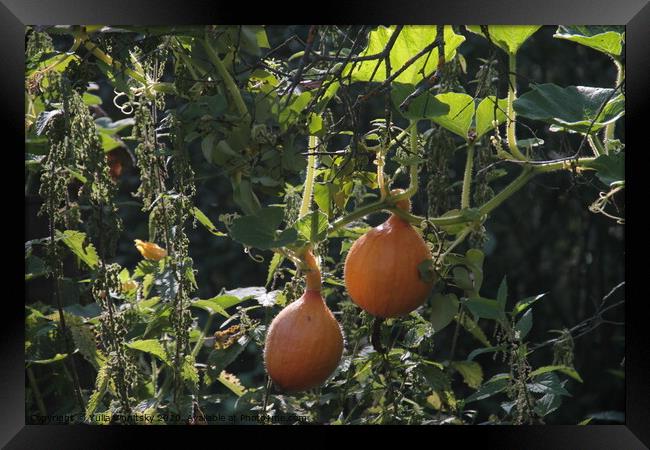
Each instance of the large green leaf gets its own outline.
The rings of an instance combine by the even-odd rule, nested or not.
[[[493,122],[496,121],[498,125],[506,121],[507,99],[497,99],[493,95],[485,98],[481,101],[476,109],[475,118],[476,139],[478,139],[486,133],[494,128]]]
[[[476,390],[482,384],[483,378],[483,372],[481,366],[477,362],[471,361],[452,361],[450,366],[457,370],[462,376],[466,384],[470,387]]]
[[[391,97],[395,106],[404,117],[412,120],[429,119],[445,114],[449,112],[449,105],[442,102],[429,92],[426,92],[414,98],[409,104],[402,108],[399,107],[404,101],[415,89],[412,85],[400,83],[394,83],[391,92]]]
[[[327,237],[328,223],[328,219],[327,215],[319,210],[316,210],[302,217],[296,222],[294,226],[298,233],[308,241],[314,243],[322,241]]]
[[[440,101],[449,106],[449,110],[446,114],[437,116],[431,118],[434,122],[442,126],[448,130],[460,136],[464,139],[468,139],[468,134],[475,112],[475,106],[473,98],[469,95],[462,93],[447,92],[449,93],[439,94],[434,97]]]
[[[577,371],[572,367],[567,366],[563,365],[552,365],[550,366],[544,366],[532,371],[529,375],[530,378],[533,378],[539,375],[544,374],[550,372],[559,371],[565,374],[582,383],[583,381]]]
[[[282,247],[291,244],[297,239],[298,235],[296,230],[292,228],[280,232],[277,230],[283,219],[284,213],[283,208],[276,206],[271,206],[260,209],[257,213],[237,218],[233,222],[231,229],[231,237],[235,240],[245,245],[258,248],[263,250]]]
[[[610,186],[625,180],[625,158],[624,153],[617,153],[619,154],[601,155],[594,160],[584,165],[597,170],[597,176],[605,185]]]
[[[198,222],[202,224],[208,231],[216,236],[226,236],[226,234],[218,230],[209,218],[197,207],[193,207],[191,212]]]
[[[249,299],[256,298],[266,295],[267,291],[264,287],[248,287],[244,288],[239,288],[231,290],[227,290],[217,296],[207,299],[201,299],[193,300],[192,305],[205,310],[211,314],[220,314],[226,317],[231,316],[224,310],[226,309],[239,304]]]
[[[435,333],[439,332],[449,324],[454,318],[458,312],[459,306],[459,301],[456,295],[452,293],[446,295],[439,293],[432,296],[430,321]]]
[[[66,230],[62,232],[57,231],[57,238],[63,241],[75,255],[79,257],[89,268],[94,269],[98,264],[99,258],[93,245],[90,243],[84,246],[84,244],[86,237],[85,233],[73,230]]]
[[[401,68],[410,59],[436,40],[437,27],[433,25],[414,25],[412,26],[404,26],[396,40],[390,53],[391,73]],[[399,83],[415,85],[425,77],[430,75],[436,70],[438,62],[438,49],[434,48],[430,53],[425,53],[399,75],[394,81]],[[371,81],[382,82],[387,78],[385,61],[370,60],[357,63],[350,63],[344,72],[344,76],[351,75],[352,82],[360,81],[365,82]],[[386,27],[381,26],[369,33],[368,46],[361,52],[360,56],[374,55],[383,51],[396,28],[395,26]],[[445,60],[451,60],[455,55],[456,49],[465,40],[464,36],[454,33],[451,26],[444,26],[444,46]]]
[[[579,86],[571,86],[563,88],[554,84],[541,84],[532,87],[531,91],[524,94],[514,102],[514,110],[521,116],[531,119],[543,121],[556,126],[557,128],[575,131],[581,133],[594,133],[623,116],[625,111],[625,100],[623,95],[614,93],[614,89]]]
[[[125,344],[130,348],[147,353],[151,354],[167,364],[170,365],[171,363],[168,357],[167,353],[160,342],[156,339],[147,339],[145,340],[138,340]]]
[[[475,401],[482,400],[488,398],[505,390],[508,384],[508,377],[498,377],[496,376],[486,382],[475,392],[469,396],[465,400],[465,404]]]
[[[542,26],[537,25],[488,25],[488,31],[490,40],[505,51],[512,54],[516,53],[524,42]],[[470,25],[466,26],[468,30],[481,35],[487,38],[481,29],[478,25]]]
[[[624,39],[624,26],[594,26],[590,25],[584,26],[564,26],[560,25],[554,35],[555,38],[569,40],[607,54],[614,56],[620,56],[622,52],[622,48]]]

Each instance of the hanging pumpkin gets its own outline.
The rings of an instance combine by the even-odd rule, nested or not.
[[[270,324],[266,338],[264,354],[264,359],[267,372],[277,387],[286,392],[304,391],[320,385],[333,373],[340,361],[343,349],[343,338],[340,327],[321,295],[320,271],[311,252],[307,252],[305,259],[311,269],[307,274],[307,289],[300,298],[283,309]]]
[[[349,251],[345,261],[344,276],[347,291],[355,304],[374,316],[385,318],[402,316],[411,312],[423,304],[432,288],[435,281],[421,279],[419,265],[432,258],[430,250],[421,236],[412,225],[395,214],[391,215],[385,222],[369,231],[355,241]],[[401,199],[396,206],[403,210],[410,211],[410,201]],[[395,195],[404,191],[396,190],[390,193]]]

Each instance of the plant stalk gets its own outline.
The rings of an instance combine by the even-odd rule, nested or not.
[[[206,37],[201,41],[205,49],[210,60],[216,69],[223,81],[226,89],[239,113],[243,116],[246,121],[250,121],[250,115],[239,90],[232,77],[215,51],[209,42],[209,39],[206,32]]]
[[[461,209],[465,209],[470,207],[471,182],[473,173],[475,147],[473,141],[472,143],[468,142],[467,155],[466,163],[463,181],[461,199]]]
[[[608,154],[609,143],[614,137],[616,123],[615,122],[608,124],[605,128],[605,135],[604,139],[605,143],[605,154]],[[614,62],[617,68],[617,75],[615,87],[616,88],[620,87],[625,77],[625,70],[623,65],[621,61],[617,59],[614,59]]]
[[[309,154],[307,162],[307,170],[302,199],[298,217],[302,217],[309,213],[312,199],[314,178],[315,174],[315,167],[317,163],[317,158],[315,151],[319,144],[318,138],[315,136],[309,136],[309,145],[308,143]]]
[[[524,161],[528,159],[522,154],[517,145],[516,134],[516,114],[514,110],[514,101],[516,98],[517,93],[516,84],[516,53],[509,53],[508,57],[509,67],[509,84],[507,100],[507,138],[508,146],[512,155],[517,159]]]

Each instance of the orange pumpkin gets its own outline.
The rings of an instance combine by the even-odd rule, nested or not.
[[[372,229],[358,239],[349,250],[345,263],[344,276],[347,291],[355,304],[374,316],[385,318],[402,316],[411,312],[423,304],[432,288],[435,280],[426,281],[421,278],[418,266],[426,260],[432,258],[430,250],[419,233],[406,221],[393,213],[384,223]],[[410,209],[410,202],[407,200],[396,203],[398,207],[405,210]],[[393,196],[400,191],[392,191]]]
[[[321,384],[334,372],[340,361],[343,349],[343,337],[338,323],[322,297],[320,291],[320,272],[315,268],[307,273],[307,290],[300,298],[283,309],[270,324],[265,343],[264,359],[267,372],[277,387],[286,392],[295,392],[310,389]],[[309,253],[310,259],[313,263],[313,256]]]

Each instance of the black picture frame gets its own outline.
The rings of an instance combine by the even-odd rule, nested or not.
[[[625,125],[628,147],[633,147],[635,163],[626,162],[627,180],[626,211],[636,213],[628,206],[641,197],[642,184],[634,179],[642,175],[637,158],[646,148],[634,148],[634,143],[641,143],[650,84],[650,3],[644,0],[582,0],[569,2],[565,0],[502,0],[498,2],[482,0],[433,1],[329,2],[325,4],[259,4],[251,2],[151,1],[50,0],[44,3],[31,0],[0,0],[0,50],[3,123],[10,129],[4,151],[17,161],[6,162],[5,167],[20,163],[18,148],[22,146],[24,75],[24,26],[39,24],[134,24],[151,25],[223,23],[269,23],[272,15],[276,24],[315,22],[319,23],[498,24],[591,24],[626,25],[626,108]],[[372,433],[380,436],[393,432],[426,433],[425,442],[433,436],[437,444],[443,436],[453,442],[464,442],[467,438],[479,439],[486,448],[619,449],[641,449],[650,445],[650,351],[645,315],[641,311],[646,295],[628,295],[631,301],[626,302],[626,421],[624,425],[565,426],[435,427],[410,427],[406,430],[392,427],[374,427]],[[169,442],[170,433],[199,433],[203,439],[215,436],[213,427],[156,427],[118,427],[25,425],[24,352],[24,309],[20,301],[5,294],[0,343],[0,443],[8,448],[111,448],[123,440],[123,433],[140,434],[150,446]],[[630,264],[632,254],[628,251],[642,252],[641,248],[628,248],[627,243],[643,238],[634,220],[628,220],[626,226],[626,293],[643,293],[643,283],[638,273],[645,268]],[[330,427],[333,439],[339,439],[356,427]],[[21,252],[19,239],[8,237],[5,241],[6,248]],[[274,433],[279,427],[255,427],[255,432]],[[19,198],[9,183],[4,196]],[[295,427],[290,432],[299,434],[312,427]],[[17,282],[23,283],[19,265],[15,275]],[[252,437],[240,434],[241,442],[245,444]],[[218,445],[222,440],[214,440],[211,445]],[[4,261],[13,261],[9,254]]]

